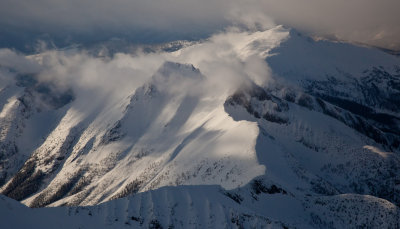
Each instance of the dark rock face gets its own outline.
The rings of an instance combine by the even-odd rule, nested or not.
[[[246,111],[257,119],[263,119],[267,121],[276,123],[281,124],[285,124],[289,123],[289,119],[283,115],[285,111],[288,111],[289,107],[287,103],[283,100],[275,96],[256,85],[251,85],[250,87],[239,90],[227,99],[224,105],[226,107],[224,108],[238,106],[245,108]],[[267,107],[270,109],[263,109]]]
[[[21,200],[27,197],[36,192],[39,188],[44,175],[41,171],[35,171],[36,164],[34,160],[29,160],[31,161],[26,162],[20,171],[15,175],[11,181],[7,186],[3,192],[3,194],[9,197],[17,200]]]
[[[327,80],[317,81],[306,80],[304,87],[307,93],[314,96],[324,113],[341,121],[363,134],[371,138],[376,142],[386,146],[388,150],[399,149],[400,143],[400,117],[397,115],[400,110],[400,70],[390,73],[382,67],[373,67],[363,72],[363,76],[359,78],[348,76],[348,80],[341,80],[331,76]],[[324,101],[334,105],[342,109],[341,113],[345,115],[339,114],[326,107]]]
[[[252,194],[253,198],[257,199],[256,195],[258,195],[262,193],[269,194],[275,194],[279,193],[287,195],[286,194],[288,193],[285,190],[279,187],[278,187],[274,184],[270,185],[269,187],[262,182],[264,181],[260,179],[256,179],[252,182],[251,186],[252,190]]]
[[[104,134],[101,141],[102,144],[106,144],[105,145],[115,141],[119,140],[125,136],[125,134],[121,132],[121,121],[118,121],[115,125]]]
[[[59,109],[65,106],[74,100],[74,95],[72,90],[60,90],[54,85],[38,81],[35,74],[18,74],[15,81],[17,87],[22,88],[22,94],[17,97],[17,108],[11,115],[14,117],[8,117],[2,120],[3,125],[0,131],[4,133],[3,137],[8,140],[0,142],[0,186],[6,185],[1,193],[14,199],[19,200],[25,199],[39,190],[44,179],[50,175],[37,168],[39,162],[34,154],[29,156],[29,152],[21,152],[16,143],[17,139],[24,133],[26,124],[35,114],[39,114],[44,111],[54,112]],[[43,163],[52,163],[55,171],[65,160],[65,155],[69,149],[69,143],[74,140],[74,136],[69,136],[67,145],[63,145],[60,150],[60,156],[48,158]]]
[[[391,112],[400,112],[400,70],[390,73],[382,67],[372,67],[372,68],[364,71],[361,77],[348,76],[346,80],[336,78],[332,76],[329,77],[325,80],[315,81],[317,80],[305,80],[304,87],[307,93],[325,98],[331,102],[346,109],[352,109],[352,112],[360,114],[366,113],[371,116],[377,110],[385,110]]]
[[[58,109],[73,101],[75,98],[73,91],[70,89],[65,90],[59,88],[51,83],[39,82],[35,74],[19,74],[16,78],[16,84],[17,86],[25,88],[25,92],[23,96],[19,98],[22,104],[29,105],[33,105],[27,101],[35,101],[35,107],[39,109],[44,109],[40,105],[44,105],[48,108],[53,109]]]
[[[365,77],[358,81],[344,82],[332,77],[325,81],[309,81],[304,90],[290,88],[286,86],[263,89],[255,85],[241,89],[228,98],[225,103],[225,109],[235,120],[237,113],[234,109],[241,109],[249,114],[252,118],[246,119],[244,114],[237,117],[237,119],[254,120],[258,122],[261,129],[265,128],[263,121],[277,124],[290,126],[292,121],[289,114],[292,106],[298,106],[313,112],[317,112],[339,121],[378,145],[391,154],[385,157],[369,154],[359,155],[357,161],[350,157],[339,164],[329,162],[323,165],[320,171],[324,176],[309,179],[311,190],[316,193],[329,196],[348,192],[372,195],[389,201],[400,206],[398,185],[400,181],[400,158],[398,154],[400,150],[400,120],[395,111],[400,108],[399,103],[391,98],[397,94],[399,75],[391,75],[382,69],[375,68],[367,72]],[[276,185],[266,186],[254,179],[252,186],[255,199],[259,193],[287,193]],[[323,154],[328,150],[324,145],[302,136],[295,141],[310,150]],[[348,180],[348,185],[337,185],[331,176],[342,177]],[[363,91],[362,97],[353,97],[349,94],[346,94],[342,91],[353,91],[358,92]],[[237,195],[229,193],[229,197],[239,203],[243,201]],[[388,87],[382,87],[383,83]],[[389,88],[386,92],[383,88]]]

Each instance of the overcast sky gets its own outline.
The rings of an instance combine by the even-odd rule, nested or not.
[[[400,50],[400,0],[394,0],[231,0],[34,0],[0,0],[0,44],[6,45],[5,39],[31,39],[38,39],[31,34],[42,34],[49,37],[60,35],[66,39],[73,34],[75,38],[81,36],[91,39],[97,39],[105,34],[119,36],[126,34],[142,33],[144,31],[157,31],[161,40],[164,35],[184,38],[191,34],[198,35],[211,33],[224,27],[231,23],[240,21],[245,23],[255,21],[263,25],[269,25],[273,22],[290,26],[317,36],[326,36]]]

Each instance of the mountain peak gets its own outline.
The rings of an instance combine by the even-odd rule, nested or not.
[[[163,63],[163,64],[158,70],[156,74],[156,75],[160,75],[167,78],[176,76],[182,77],[186,77],[191,78],[198,77],[201,75],[200,70],[196,68],[191,64],[184,64],[175,62],[167,61]]]
[[[56,52],[49,55],[60,55],[61,63],[46,62],[38,76],[52,73],[55,77],[76,77],[70,85],[72,91],[59,94],[51,88],[34,86],[39,83],[26,76],[0,89],[0,190],[3,194],[16,199],[31,207],[61,206],[68,205],[72,207],[32,210],[33,214],[54,214],[58,222],[64,222],[62,217],[78,218],[97,226],[121,227],[126,226],[141,227],[256,228],[268,225],[279,228],[339,228],[383,225],[389,228],[398,228],[400,186],[400,122],[399,111],[400,79],[399,60],[378,50],[341,43],[325,41],[315,41],[292,30],[277,27],[269,30],[252,32],[229,31],[171,53],[154,53],[141,56],[117,55],[110,61],[79,54],[64,56]],[[0,195],[0,216],[2,223],[11,214],[7,206],[17,204]],[[105,85],[113,90],[102,91],[107,78],[97,77],[103,70],[121,83]],[[40,112],[33,112],[36,102],[47,102],[48,106]],[[16,78],[19,74],[1,69],[0,74]],[[32,216],[19,206],[23,215]],[[99,105],[89,111],[87,107],[93,104]],[[74,220],[69,220],[72,226],[77,225]],[[99,204],[95,207],[78,207]],[[144,76],[139,81],[135,76]],[[90,96],[94,92],[101,96]]]

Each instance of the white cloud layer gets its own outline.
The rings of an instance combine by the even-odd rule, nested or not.
[[[62,93],[72,89],[76,98],[74,107],[82,111],[84,115],[94,114],[106,104],[116,104],[134,93],[137,88],[149,82],[163,64],[169,62],[191,64],[203,74],[206,80],[194,84],[190,81],[190,77],[183,78],[168,85],[165,89],[174,94],[184,94],[195,93],[224,102],[226,98],[241,86],[251,82],[264,86],[271,80],[269,67],[264,59],[265,55],[260,50],[265,51],[274,47],[288,32],[278,27],[267,31],[250,33],[241,31],[233,28],[225,32],[214,35],[204,42],[192,45],[174,52],[143,53],[139,51],[131,55],[118,53],[109,58],[90,56],[86,51],[76,50],[57,51],[53,50],[43,52],[35,55],[25,56],[8,49],[0,49],[0,85],[5,85],[12,79],[16,79],[18,75],[27,75],[34,76],[36,80],[52,88],[54,92]],[[268,37],[270,42],[262,46],[252,46],[253,38]]]

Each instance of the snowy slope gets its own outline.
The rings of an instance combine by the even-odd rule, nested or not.
[[[44,222],[43,227],[51,227],[52,223],[66,222],[65,227],[119,227],[123,224],[146,227],[157,223],[165,227],[242,227],[278,227],[353,228],[365,226],[391,228],[398,227],[400,186],[400,103],[397,97],[400,93],[400,59],[378,50],[325,41],[315,41],[289,29],[279,26],[265,31],[245,32],[233,29],[202,42],[187,44],[172,52],[129,55],[121,54],[110,60],[65,51],[45,53],[26,58],[29,71],[4,64],[1,68],[0,112],[1,134],[0,175],[1,193],[32,207],[101,205],[90,207],[70,207],[28,210],[3,197],[4,206],[11,205],[28,216],[54,213],[55,222]],[[175,206],[178,213],[165,212]]]
[[[282,228],[283,224],[278,221],[273,221],[260,214],[238,204],[222,193],[218,187],[212,186],[200,187],[202,186],[182,186],[175,188],[164,188],[139,194],[132,197],[112,201],[97,206],[81,207],[67,207],[32,209],[26,207],[15,201],[0,196],[1,203],[0,218],[3,222],[13,222],[2,224],[10,228],[27,227],[31,225],[36,225],[40,228],[51,228],[56,226],[62,228],[149,228],[224,228],[228,227],[237,228],[241,226],[261,228],[268,225],[273,228]],[[22,217],[25,220],[17,220]],[[207,193],[214,193],[212,196]],[[44,220],[46,218],[51,220]]]
[[[400,226],[398,220],[400,216],[398,207],[387,201],[371,196],[364,196],[351,194],[320,197],[308,197],[304,203],[290,195],[270,191],[253,185],[252,194],[241,189],[241,195],[235,195],[228,194],[217,186],[189,186],[165,187],[155,190],[141,193],[125,198],[104,203],[96,206],[76,207],[38,208],[31,209],[16,201],[0,195],[0,220],[5,228],[81,228],[358,228],[367,226],[373,228],[396,228]]]

